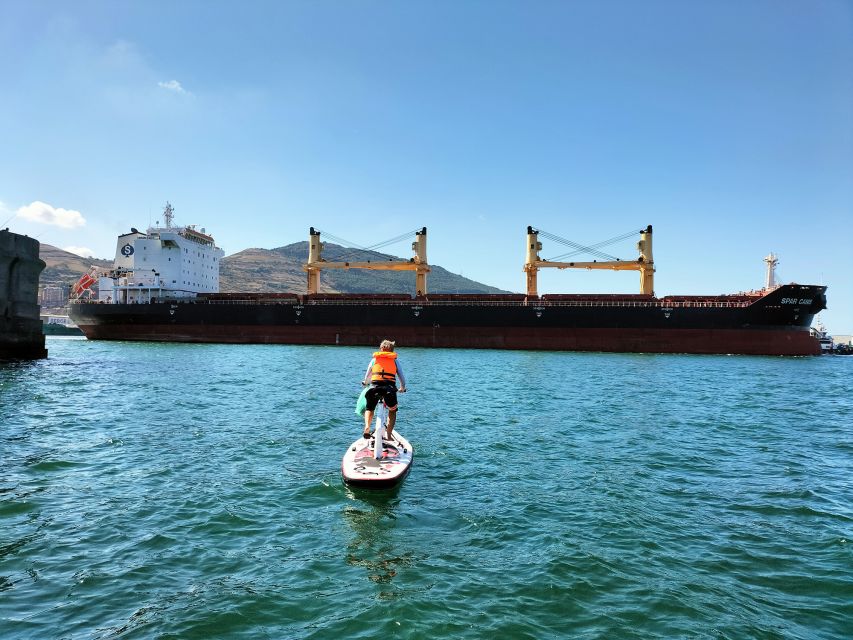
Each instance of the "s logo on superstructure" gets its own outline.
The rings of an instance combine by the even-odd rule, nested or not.
[[[134,251],[134,247],[130,244],[125,244],[120,250],[122,255],[126,257],[129,257],[133,255]]]

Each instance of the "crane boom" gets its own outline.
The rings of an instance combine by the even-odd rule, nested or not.
[[[527,255],[523,270],[526,274],[528,296],[538,296],[537,274],[540,268],[550,268],[565,269],[569,268],[588,269],[607,269],[619,271],[628,270],[635,270],[640,272],[640,293],[654,295],[654,265],[652,249],[652,226],[648,225],[645,230],[640,231],[640,240],[637,245],[639,256],[636,260],[628,260],[581,262],[554,262],[541,259],[539,255],[542,245],[538,238],[539,231],[529,225],[527,229]]]
[[[307,272],[307,286],[309,295],[319,293],[320,285],[320,272],[324,269],[355,269],[409,271],[416,271],[416,287],[417,295],[426,295],[426,275],[430,270],[427,260],[426,247],[426,226],[416,233],[416,238],[412,245],[412,249],[415,255],[408,261],[396,261],[392,260],[380,262],[330,262],[323,259],[322,254],[323,245],[320,239],[320,232],[311,227],[309,233],[309,254],[308,261],[303,266],[303,270]]]

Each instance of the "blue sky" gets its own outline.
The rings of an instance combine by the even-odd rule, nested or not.
[[[820,318],[834,333],[853,333],[853,3],[836,0],[461,2],[308,2],[51,2],[4,0],[0,8],[0,224],[48,243],[112,258],[116,234],[157,221],[165,200],[174,204],[177,222],[204,225],[228,254],[250,247],[272,248],[306,239],[309,225],[367,246],[427,225],[429,262],[494,286],[521,292],[527,224],[587,245],[654,224],[657,294],[721,294],[762,287],[765,254],[777,253],[781,281],[827,284],[830,307]],[[544,271],[540,276],[540,292],[636,292],[640,276],[632,272]],[[622,258],[635,258],[634,239],[606,250]],[[543,258],[563,254],[565,248],[544,242]],[[387,251],[409,258],[409,239]]]

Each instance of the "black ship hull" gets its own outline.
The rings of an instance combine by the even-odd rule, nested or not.
[[[142,304],[113,304],[81,303],[73,305],[70,315],[89,339],[195,342],[354,345],[374,346],[387,337],[407,346],[428,347],[565,350],[580,351],[784,355],[819,355],[819,342],[808,333],[814,315],[825,307],[825,287],[809,285],[786,285],[764,295],[655,297],[647,296],[544,296],[532,300],[521,296],[430,296],[412,299],[406,296],[216,294],[180,302],[172,300]]]

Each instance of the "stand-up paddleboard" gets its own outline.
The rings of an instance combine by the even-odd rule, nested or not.
[[[343,480],[347,485],[366,488],[390,488],[401,482],[409,473],[413,460],[413,450],[410,443],[395,430],[391,441],[373,437],[367,438],[361,437],[352,444],[343,457],[341,467]]]

